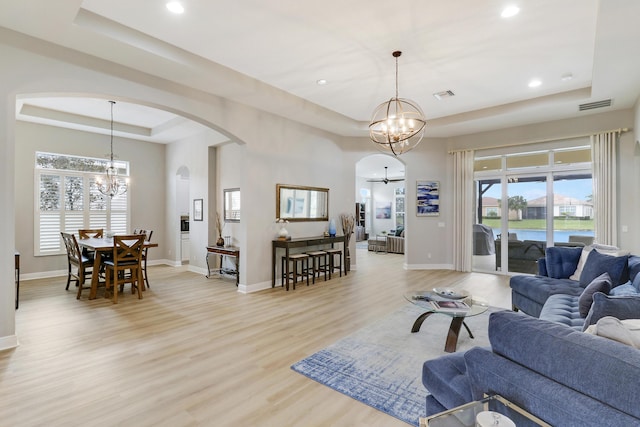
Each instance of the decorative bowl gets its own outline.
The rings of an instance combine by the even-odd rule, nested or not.
[[[457,290],[450,288],[433,288],[433,292],[437,294],[438,296],[449,299],[462,299],[467,297],[470,295],[468,291],[464,290]]]

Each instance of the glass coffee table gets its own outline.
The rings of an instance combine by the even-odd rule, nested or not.
[[[551,427],[551,426],[528,412],[498,395],[492,395],[478,401],[474,401],[446,411],[424,418],[420,418],[420,427],[474,427],[479,426],[483,427],[489,425],[498,427],[503,426],[508,427],[512,426],[523,427]]]
[[[437,288],[432,291],[423,291],[411,292],[404,295],[405,299],[421,308],[425,310],[415,321],[411,330],[412,333],[418,332],[426,319],[433,314],[440,314],[448,316],[452,318],[445,344],[445,351],[450,353],[456,351],[459,333],[463,325],[471,338],[475,338],[464,320],[465,318],[475,316],[483,313],[487,311],[489,306],[487,302],[472,296],[467,291],[456,291],[449,289],[439,289]]]

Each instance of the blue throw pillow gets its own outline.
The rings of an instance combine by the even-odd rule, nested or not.
[[[580,284],[585,287],[604,272],[608,273],[611,278],[612,288],[628,281],[628,269],[627,267],[628,255],[617,257],[600,253],[595,249],[590,252],[580,277]]]
[[[636,288],[632,286],[631,281],[626,283],[618,286],[610,290],[609,295],[616,296],[639,296],[640,294]]]
[[[562,279],[569,278],[575,271],[582,252],[582,247],[548,247],[545,256],[545,262],[548,277]],[[591,281],[590,279],[587,284]]]
[[[611,289],[611,280],[609,274],[605,272],[593,280],[584,290],[580,296],[578,301],[579,307],[578,306],[581,317],[586,317],[588,314],[593,302],[593,294],[596,292],[601,292],[607,295]]]
[[[583,331],[590,325],[597,323],[597,321],[606,316],[611,316],[620,320],[631,319],[636,319],[640,318],[640,296],[609,296],[599,292],[593,293],[593,303],[585,321]]]

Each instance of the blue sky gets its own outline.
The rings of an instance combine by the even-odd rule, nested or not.
[[[555,181],[554,186],[554,192],[557,194],[582,200],[586,200],[588,196],[593,193],[591,179],[580,179],[578,180],[567,180]],[[523,183],[515,183],[509,184],[509,190],[510,196],[516,195],[520,195],[529,201],[546,195],[546,182],[525,182]],[[501,189],[500,185],[495,185],[482,196],[487,197],[493,197],[497,199],[501,199]]]

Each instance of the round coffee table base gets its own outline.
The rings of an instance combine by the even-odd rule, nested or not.
[[[451,353],[456,351],[458,339],[461,327],[463,324],[471,339],[475,339],[469,327],[464,321],[464,317],[457,316],[453,316],[452,319],[445,344],[445,352]],[[431,310],[420,315],[415,321],[411,330],[412,334],[419,331],[424,321],[431,315],[436,313]]]

